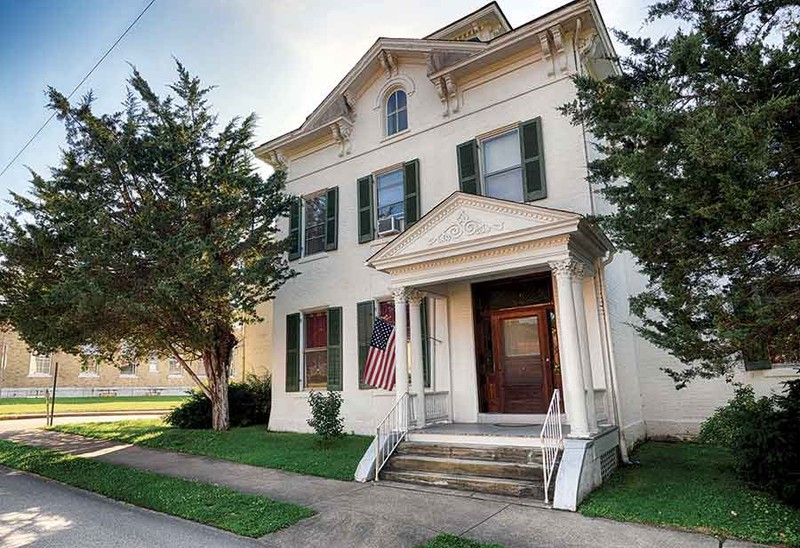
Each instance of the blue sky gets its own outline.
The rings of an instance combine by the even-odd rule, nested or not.
[[[98,113],[117,110],[125,92],[125,82],[132,63],[159,92],[175,78],[173,55],[206,83],[218,86],[210,99],[223,120],[255,111],[259,117],[256,140],[263,141],[297,127],[379,36],[420,37],[484,5],[487,0],[404,0],[400,10],[397,2],[374,0],[367,2],[339,2],[304,0],[158,0],[75,95],[94,90]],[[44,91],[49,84],[67,94],[150,1],[146,0],[0,0],[0,170],[49,116]],[[42,173],[57,163],[64,134],[62,125],[55,119],[0,180],[0,211],[7,210],[8,190],[25,191],[29,178],[26,165]],[[639,31],[647,8],[641,0],[598,0],[607,26]],[[565,0],[499,0],[500,6],[515,27],[563,4]]]

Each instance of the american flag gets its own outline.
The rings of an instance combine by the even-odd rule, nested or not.
[[[380,318],[376,318],[371,339],[364,372],[364,382],[371,386],[391,391],[395,385],[395,332],[394,325]]]

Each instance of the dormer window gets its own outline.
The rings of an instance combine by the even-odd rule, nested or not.
[[[386,106],[386,123],[387,137],[408,129],[407,96],[405,90],[397,89],[389,95]]]

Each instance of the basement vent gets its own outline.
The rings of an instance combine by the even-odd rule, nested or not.
[[[601,470],[601,475],[603,480],[607,479],[614,471],[618,466],[618,456],[617,447],[613,447],[602,454],[600,458]]]

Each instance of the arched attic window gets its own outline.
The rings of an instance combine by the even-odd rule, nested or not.
[[[407,95],[403,89],[397,89],[389,94],[386,104],[386,129],[387,137],[406,130],[408,127]]]

